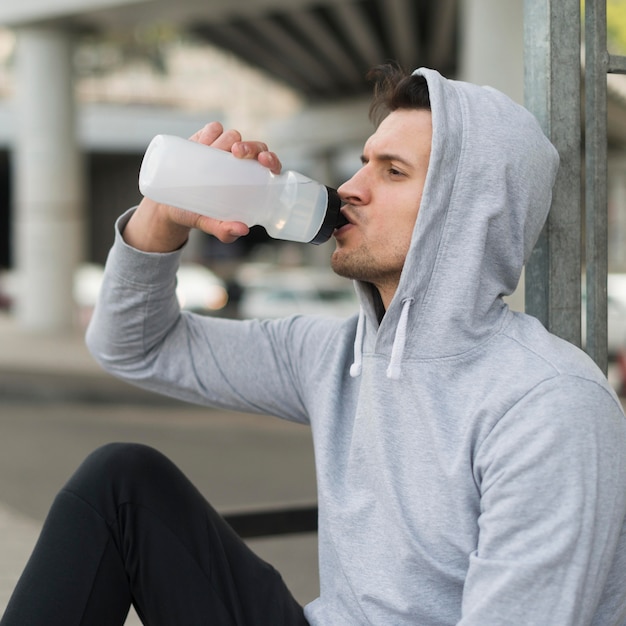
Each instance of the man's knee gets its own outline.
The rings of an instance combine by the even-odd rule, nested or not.
[[[135,484],[139,484],[147,481],[158,480],[159,475],[172,466],[165,456],[153,448],[142,444],[132,443],[109,443],[98,448],[89,454],[66,484],[65,489],[80,494],[111,493],[125,492]]]

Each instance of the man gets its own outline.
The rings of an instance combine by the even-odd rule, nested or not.
[[[311,425],[316,455],[319,502],[320,597],[300,610],[274,571],[238,544],[207,504],[159,454],[139,446],[110,446],[93,454],[60,494],[7,614],[29,616],[30,622],[6,617],[2,624],[42,623],[28,613],[26,592],[56,579],[50,551],[69,560],[78,581],[61,581],[53,595],[57,605],[68,606],[72,584],[82,615],[108,611],[107,623],[119,623],[132,598],[146,624],[174,624],[453,625],[626,625],[626,427],[620,404],[601,374],[584,353],[548,333],[535,319],[509,311],[501,297],[513,291],[547,215],[558,157],[531,115],[495,90],[447,80],[427,68],[405,77],[390,65],[379,69],[373,110],[379,126],[364,147],[361,169],[339,189],[348,223],[335,232],[334,271],[355,280],[361,313],[348,321],[301,317],[272,321],[231,321],[181,314],[174,295],[176,265],[190,228],[199,228],[229,242],[248,232],[242,223],[218,222],[146,200],[119,221],[101,298],[87,337],[92,352],[109,371],[138,384],[194,402],[273,415]],[[278,173],[281,163],[262,143],[240,141],[239,134],[210,123],[194,139],[258,161]],[[68,617],[63,624],[106,623]]]

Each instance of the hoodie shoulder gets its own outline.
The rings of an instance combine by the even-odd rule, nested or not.
[[[563,377],[571,377],[591,382],[603,389],[612,397],[615,402],[621,405],[614,391],[610,386],[604,374],[584,351],[565,340],[547,331],[543,325],[534,317],[520,313],[511,313],[510,320],[503,329],[502,335],[516,344],[517,348],[516,352],[523,352],[526,360],[533,362],[536,371],[542,371],[544,379]]]

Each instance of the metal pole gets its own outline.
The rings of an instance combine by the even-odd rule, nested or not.
[[[606,17],[606,1],[586,1],[585,12],[585,152],[586,178],[585,208],[586,218],[586,292],[587,334],[586,351],[606,374],[608,362],[607,333],[607,284],[608,258],[607,241],[608,237],[607,222],[607,79],[608,63]]]
[[[538,119],[544,131],[558,150],[561,162],[553,194],[552,208],[545,227],[526,268],[526,311],[535,316],[552,332],[577,345],[581,344],[581,287],[580,283],[581,257],[581,192],[579,182],[581,178],[580,99],[580,11],[579,0],[524,0],[525,105]]]
[[[607,71],[610,73],[626,74],[626,56],[618,56],[609,54],[608,59],[608,66]]]

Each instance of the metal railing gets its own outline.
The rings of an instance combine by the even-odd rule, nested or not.
[[[608,360],[607,347],[607,274],[608,270],[607,167],[607,73],[626,73],[626,57],[610,55],[607,49],[607,21],[606,0],[587,0],[585,7],[585,156],[586,274],[587,352],[605,371]]]
[[[300,533],[313,533],[317,531],[318,509],[316,504],[299,506],[286,506],[281,508],[263,509],[225,513],[224,518],[241,538],[253,538]]]
[[[545,228],[526,268],[526,310],[537,318],[552,332],[577,345],[581,345],[581,310],[582,232],[581,189],[583,181],[582,164],[582,139],[584,130],[585,144],[585,225],[586,325],[586,350],[604,372],[608,366],[607,331],[607,273],[608,263],[607,230],[607,73],[626,73],[626,58],[609,54],[607,49],[606,0],[587,0],[585,8],[585,65],[584,69],[585,119],[583,130],[581,119],[581,14],[580,0],[524,0],[525,104],[535,115],[560,154],[561,164],[554,191],[552,208]]]

